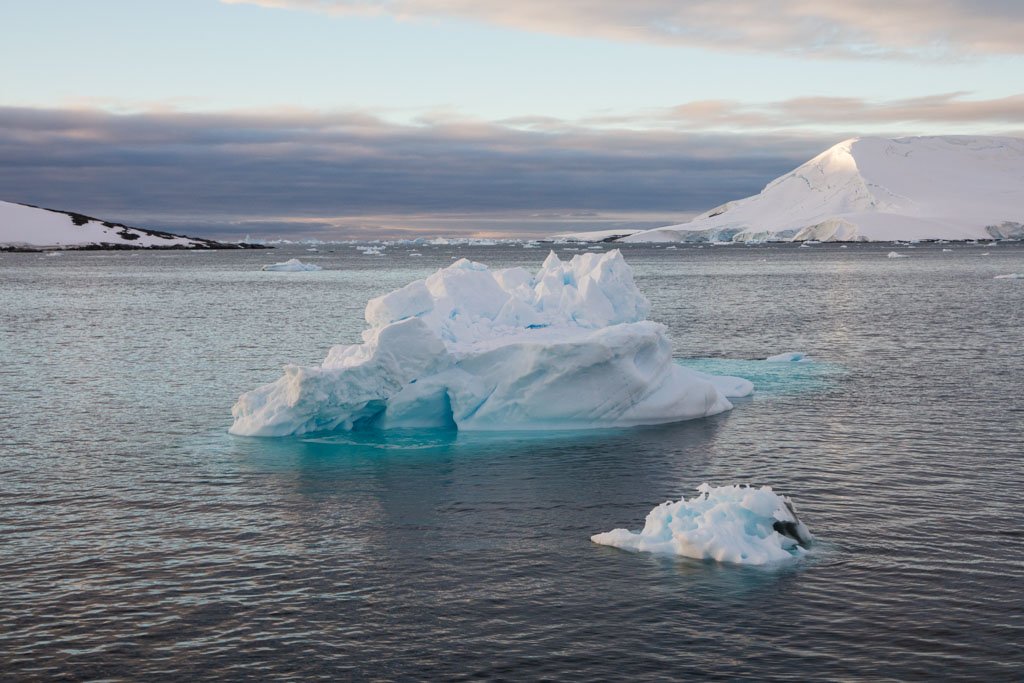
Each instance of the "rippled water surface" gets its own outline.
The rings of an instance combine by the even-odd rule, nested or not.
[[[587,680],[684,678],[1020,680],[1024,675],[1024,357],[1024,280],[993,280],[999,274],[1024,271],[1024,246],[919,245],[907,259],[886,259],[892,245],[658,248],[634,246],[623,249],[653,305],[652,317],[669,325],[681,363],[752,378],[759,391],[726,415],[663,427],[581,433],[479,435],[429,432],[261,440],[229,437],[230,407],[239,393],[276,378],[284,363],[317,364],[331,344],[358,341],[364,301],[465,256],[496,265],[539,265],[543,250],[495,247],[389,248],[384,256],[362,256],[351,247],[265,252],[0,254],[0,679],[287,678],[365,679],[482,678]],[[786,568],[757,569],[624,552],[590,543],[589,535],[617,527],[638,528],[653,505],[688,494],[703,482],[769,484],[792,497],[820,541],[807,561]],[[319,273],[263,273],[258,266],[295,256],[324,266]],[[808,352],[815,364],[766,364],[755,360],[790,349]]]

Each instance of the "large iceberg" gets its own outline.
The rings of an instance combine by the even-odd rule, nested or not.
[[[728,398],[750,394],[754,386],[741,378],[715,377],[674,364],[665,326],[645,320],[650,306],[635,284],[632,271],[618,250],[602,254],[580,254],[565,264],[552,252],[535,276],[521,268],[494,270],[465,259],[366,304],[363,344],[332,347],[320,367],[286,366],[280,380],[242,395],[233,409],[233,435],[280,436],[341,429],[454,427],[469,430],[570,429],[658,424],[712,415],[733,408]]]
[[[706,483],[698,488],[699,494],[689,500],[669,501],[654,508],[647,516],[643,530],[636,534],[622,528],[590,537],[594,543],[616,547],[631,551],[678,555],[696,559],[709,559],[728,563],[761,565],[790,560],[802,556],[813,540],[811,533],[799,519],[789,498],[774,493],[771,487],[754,488],[738,486],[713,487]]]

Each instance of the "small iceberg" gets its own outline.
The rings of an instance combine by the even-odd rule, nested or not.
[[[299,272],[318,271],[323,270],[319,265],[303,263],[298,259],[294,258],[281,263],[277,263],[265,265],[260,269],[264,271],[283,272]]]
[[[995,276],[994,279],[1000,280],[1003,279],[1024,279],[1024,273],[1011,273],[1005,274]]]
[[[738,564],[763,565],[792,560],[803,556],[813,541],[813,536],[797,515],[792,502],[788,497],[777,495],[768,485],[757,488],[736,485],[717,487],[705,483],[698,487],[699,494],[689,500],[669,501],[656,507],[647,515],[644,528],[636,534],[622,528],[591,536],[591,542],[630,551],[677,555],[696,559]]]
[[[338,430],[409,428],[477,430],[545,430],[610,428],[658,424],[715,415],[734,407],[728,399],[751,394],[754,385],[740,378],[714,376],[676,365],[665,326],[646,319],[650,304],[634,283],[633,272],[619,251],[580,254],[564,263],[552,251],[535,275],[521,268],[498,270],[464,259],[366,304],[363,344],[334,346],[319,367],[286,366],[280,380],[243,394],[233,408],[233,435],[282,436]]]
[[[786,352],[771,356],[765,359],[766,362],[810,362],[810,358],[808,358],[804,352]]]
[[[904,258],[908,258],[908,255],[899,253],[894,251],[891,251],[887,254],[887,258],[891,259]]]

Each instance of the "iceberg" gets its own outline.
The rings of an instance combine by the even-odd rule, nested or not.
[[[908,255],[899,253],[895,251],[891,251],[887,254],[887,258],[892,259],[904,258],[908,258]]]
[[[684,497],[677,502],[669,501],[657,506],[647,515],[644,528],[638,534],[620,528],[591,536],[592,542],[631,551],[677,555],[697,559],[739,564],[764,565],[800,558],[813,541],[813,536],[797,515],[792,502],[788,497],[777,495],[768,485],[757,488],[736,485],[717,487],[705,483],[698,487],[699,494],[687,501]]]
[[[995,275],[994,279],[1024,279],[1024,273],[1008,273],[1010,274]]]
[[[585,252],[564,263],[552,251],[535,275],[521,268],[495,270],[463,258],[427,277],[366,303],[362,344],[333,346],[319,367],[286,366],[280,380],[243,394],[233,408],[232,434],[254,436],[283,436],[325,431],[370,428],[455,428],[465,430],[584,429],[659,424],[713,415],[733,408],[729,398],[751,394],[754,385],[742,378],[716,377],[675,364],[665,326],[646,319],[650,305],[635,284],[631,269],[617,249],[601,254]]]
[[[303,263],[298,259],[294,258],[284,262],[265,265],[260,269],[264,271],[283,272],[299,272],[316,271],[323,270],[319,265]]]

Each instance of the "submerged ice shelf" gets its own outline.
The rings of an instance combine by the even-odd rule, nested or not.
[[[464,430],[556,429],[605,428],[664,423],[713,415],[733,408],[728,398],[750,395],[754,385],[741,378],[709,375],[674,364],[665,326],[645,320],[650,306],[635,284],[632,271],[617,249],[603,254],[586,253],[564,263],[552,252],[535,276],[520,267],[496,271],[465,259],[366,304],[363,344],[334,346],[319,367],[286,366],[284,375],[275,382],[243,394],[233,408],[233,435],[278,436],[363,428],[456,428]]]
[[[307,264],[295,258],[293,258],[283,262],[265,265],[260,269],[264,271],[281,272],[306,272],[323,270],[320,266],[313,264]]]
[[[698,488],[699,494],[688,500],[684,498],[676,502],[669,501],[654,508],[647,516],[644,528],[636,534],[620,528],[590,537],[594,543],[631,551],[678,555],[696,559],[709,559],[727,563],[761,565],[790,560],[802,556],[814,538],[797,516],[791,500],[775,493],[768,485],[758,489],[738,486],[713,487],[706,483]]]

